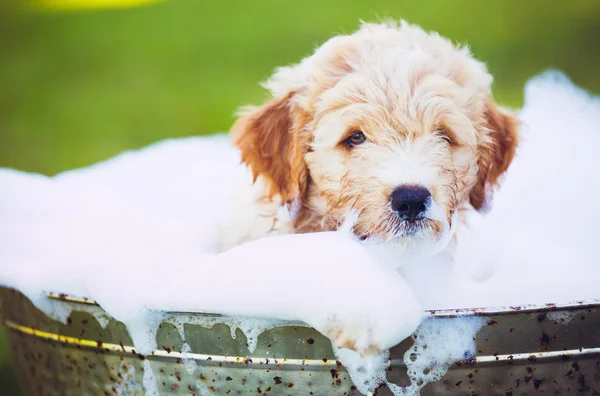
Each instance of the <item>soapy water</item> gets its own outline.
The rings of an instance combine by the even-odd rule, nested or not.
[[[117,396],[138,395],[145,394],[143,387],[136,381],[135,376],[135,369],[134,365],[122,363],[120,367],[120,373],[119,380],[114,384],[106,384],[104,388],[105,392],[109,394],[113,394]]]
[[[384,353],[367,356],[361,356],[356,352],[352,350],[344,348],[340,349],[334,348],[336,359],[342,362],[358,391],[365,395],[372,394],[373,390],[377,389],[381,384],[386,382],[386,370],[390,363],[389,358],[389,351],[385,351]]]
[[[143,386],[146,396],[160,396],[160,393],[158,389],[157,381],[152,368],[151,363],[148,359],[145,359],[143,366],[144,370],[143,375]]]
[[[377,355],[362,357],[354,351],[347,349],[334,349],[336,358],[343,363],[357,389],[364,395],[369,395],[382,384],[386,384],[395,396],[419,396],[422,388],[429,383],[437,381],[443,377],[454,362],[461,360],[472,360],[476,352],[475,336],[486,321],[481,317],[441,318],[431,317],[423,321],[412,336],[414,343],[405,353],[403,361],[406,367],[410,382],[410,386],[402,387],[388,381],[386,377],[386,371],[390,364],[389,351]]]
[[[194,373],[196,370],[198,366],[197,362],[189,355],[194,352],[192,352],[191,348],[187,342],[184,342],[181,350],[183,363],[186,370],[190,375]]]
[[[299,323],[289,321],[265,318],[251,317],[243,317],[237,316],[233,317],[227,316],[214,316],[204,315],[200,316],[192,315],[185,317],[181,317],[181,315],[170,315],[165,317],[164,322],[173,324],[184,341],[185,339],[184,324],[189,324],[201,326],[205,328],[211,328],[217,324],[223,324],[229,326],[231,338],[236,340],[237,334],[237,330],[240,329],[246,338],[246,344],[250,353],[253,353],[256,347],[259,335],[268,330],[276,327]]]
[[[461,360],[472,360],[476,354],[475,336],[485,322],[485,318],[477,317],[465,317],[461,318],[429,318],[422,323],[413,336],[414,344],[405,352],[404,361],[411,384],[404,388],[387,381],[388,386],[395,395],[418,396],[422,388],[429,383],[437,381],[443,377],[454,362]]]
[[[428,319],[419,326],[423,310],[573,301],[600,297],[596,227],[600,219],[594,200],[600,191],[599,162],[595,149],[600,146],[600,100],[574,87],[562,74],[550,73],[532,79],[526,86],[525,105],[519,116],[524,121],[523,142],[488,215],[473,215],[468,228],[459,230],[459,242],[454,258],[448,252],[417,262],[404,263],[397,272],[378,262],[378,257],[348,234],[348,225],[338,232],[271,237],[233,248],[215,242],[222,241],[243,203],[231,186],[248,178],[247,170],[238,165],[238,154],[224,137],[173,140],[120,156],[89,168],[68,172],[52,178],[0,168],[0,284],[22,291],[35,305],[57,320],[66,321],[71,309],[45,298],[48,290],[93,298],[113,317],[125,323],[139,353],[147,354],[156,349],[156,329],[163,320],[174,324],[184,340],[183,355],[189,354],[181,318],[165,313],[171,311],[223,313],[223,317],[190,319],[207,328],[221,322],[230,326],[233,338],[238,327],[247,336],[249,351],[253,351],[258,334],[288,321],[305,322],[331,338],[337,358],[343,363],[360,392],[366,395],[385,380],[385,369],[389,363],[387,349],[414,333],[416,342],[404,357],[412,384],[404,389],[388,382],[394,394],[417,395],[426,383],[440,379],[453,361],[470,358],[475,350],[473,339],[482,322],[476,318]],[[144,361],[143,386],[147,395],[159,394],[149,360]],[[97,316],[102,327],[109,321],[101,309],[76,307]],[[578,210],[556,213],[575,196]],[[196,370],[192,359],[186,360],[186,370]],[[344,298],[329,299],[332,290]],[[210,392],[199,382],[198,393]],[[204,193],[209,189],[223,200]],[[225,221],[218,216],[224,213],[231,217]],[[376,344],[383,353],[368,348]],[[353,345],[361,354],[344,347]],[[253,199],[252,194],[241,194],[246,199]],[[213,172],[215,162],[223,165]]]

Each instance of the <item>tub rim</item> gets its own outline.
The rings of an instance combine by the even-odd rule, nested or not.
[[[251,354],[247,356],[225,356],[157,350],[145,355],[138,353],[133,345],[114,344],[67,336],[21,325],[9,320],[2,321],[10,329],[24,335],[29,335],[48,342],[59,343],[79,348],[92,349],[110,353],[121,354],[142,360],[148,359],[155,360],[192,359],[198,363],[207,365],[214,364],[243,365],[255,367],[282,367],[286,368],[309,367],[320,370],[340,365],[337,360],[293,359],[283,358],[279,359]],[[476,308],[429,310],[425,311],[425,319],[430,318],[491,317],[498,315],[539,314],[545,317],[546,313],[551,312],[600,308],[600,299],[587,299],[568,303],[530,304],[518,306],[503,306]],[[531,364],[537,362],[566,361],[573,358],[584,359],[600,357],[600,347],[593,346],[567,350],[522,352],[514,354],[488,354],[454,362],[451,367],[470,365],[490,366],[511,364]],[[95,301],[88,298],[59,293],[45,293],[48,298],[74,304],[102,307]],[[166,314],[179,315],[221,317],[225,315],[205,312],[167,311]],[[391,359],[389,363],[393,366],[404,366],[403,359]],[[294,321],[293,326],[309,326],[304,323]]]
[[[506,315],[518,313],[527,313],[543,311],[556,311],[574,309],[580,309],[600,307],[600,298],[598,299],[587,299],[579,300],[563,303],[532,304],[495,306],[488,307],[466,308],[434,309],[425,310],[425,318],[452,318],[474,316],[485,316]],[[47,297],[51,299],[81,304],[100,306],[95,300],[84,297],[74,296],[66,293],[46,292]],[[217,313],[201,311],[196,312],[188,311],[166,311],[167,314],[184,315],[214,316],[219,317],[224,315]]]

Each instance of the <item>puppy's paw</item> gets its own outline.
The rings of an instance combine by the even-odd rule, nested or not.
[[[353,319],[347,320],[343,320],[336,316],[331,316],[326,322],[322,331],[333,343],[338,348],[345,348],[356,351],[362,356],[376,354],[381,354],[384,349],[376,336],[377,332],[373,323],[369,321],[362,321]]]

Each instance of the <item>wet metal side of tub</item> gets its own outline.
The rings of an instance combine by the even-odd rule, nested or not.
[[[70,300],[68,296],[55,296],[58,304],[75,308],[64,324],[48,318],[38,310],[21,294],[13,290],[0,289],[3,321],[7,329],[15,369],[24,395],[105,395],[144,394],[144,366],[151,365],[160,394],[191,395],[265,394],[278,395],[333,395],[358,394],[344,368],[335,360],[329,340],[310,328],[300,324],[293,324],[268,330],[259,336],[256,349],[250,354],[245,336],[240,330],[233,339],[228,326],[218,323],[210,329],[195,324],[186,324],[183,331],[190,349],[185,349],[183,340],[175,325],[163,322],[157,332],[158,350],[148,356],[138,355],[124,325],[111,318],[104,328],[89,311],[91,307],[100,311],[91,301]],[[561,307],[516,307],[497,310],[476,310],[432,312],[433,317],[476,315],[485,317],[485,324],[476,336],[477,350],[473,359],[455,363],[442,380],[426,385],[422,395],[528,395],[540,393],[554,395],[600,395],[600,303],[581,303]],[[392,363],[388,370],[388,380],[399,385],[409,385],[403,360],[404,352],[411,346],[412,340],[408,339],[391,350]],[[392,394],[383,385],[377,393],[383,395]],[[181,319],[186,320],[190,314],[180,314]]]

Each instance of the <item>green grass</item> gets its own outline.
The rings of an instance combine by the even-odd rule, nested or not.
[[[594,92],[600,92],[600,1],[530,0],[409,0],[331,1],[313,0],[295,1],[261,0],[255,1],[175,0],[135,9],[55,13],[26,13],[13,11],[8,0],[0,0],[0,165],[49,174],[99,161],[126,149],[140,147],[163,138],[207,134],[230,129],[235,109],[245,104],[261,102],[267,96],[257,83],[266,79],[275,67],[298,61],[333,34],[354,31],[360,19],[403,18],[469,45],[476,56],[487,63],[496,78],[494,90],[497,99],[506,105],[519,106],[522,102],[522,88],[527,78],[549,67],[563,69],[577,83]],[[0,341],[0,389],[12,380],[7,375],[5,352]]]
[[[487,62],[496,79],[495,94],[499,101],[514,106],[521,104],[523,83],[531,76],[548,67],[562,68],[578,83],[593,91],[600,92],[600,49],[596,37],[600,37],[600,1],[417,1],[379,0],[354,2],[305,0],[300,2],[180,0],[135,9],[88,12],[19,14],[0,11],[0,165],[51,174],[74,167],[84,166],[113,155],[126,148],[135,148],[168,137],[208,134],[229,129],[235,109],[244,104],[261,102],[266,96],[257,83],[268,77],[276,66],[296,62],[333,34],[354,31],[360,19],[375,20],[381,17],[403,18],[470,45],[476,56]]]

